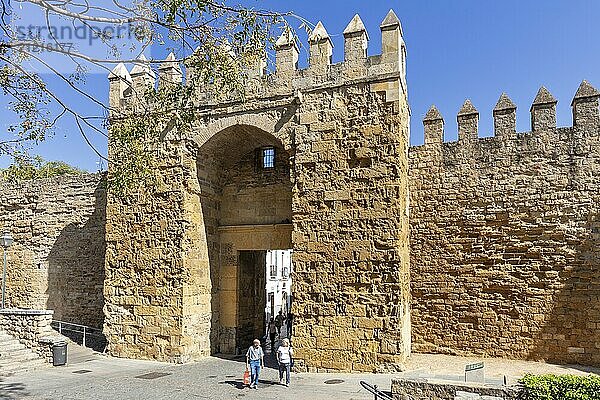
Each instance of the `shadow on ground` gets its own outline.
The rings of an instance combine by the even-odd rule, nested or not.
[[[272,354],[269,352],[265,352],[264,362],[266,368],[278,369],[278,365],[276,355]],[[245,364],[246,360],[245,355],[238,355],[218,354],[214,354],[213,356],[221,359],[233,361]]]
[[[282,328],[281,333],[278,337],[274,342],[275,346],[272,350],[270,340],[267,340],[266,336],[261,338],[261,345],[265,354],[264,360],[266,368],[272,368],[278,370],[278,366],[276,354],[274,349],[278,348],[281,344],[281,339],[288,337],[286,324]],[[243,354],[238,355],[226,354],[217,353],[212,355],[215,357],[226,360],[234,361],[242,363],[246,362],[245,352],[248,349],[244,347]]]
[[[248,386],[244,384],[242,379],[238,379],[234,380],[229,380],[217,382],[220,384],[226,384],[234,387],[241,390],[248,388]],[[282,386],[279,382],[267,381],[268,380],[259,379],[259,386],[268,387],[277,385],[278,386]]]
[[[12,400],[21,399],[29,395],[28,391],[26,389],[25,385],[21,383],[6,383],[0,376],[0,400]]]

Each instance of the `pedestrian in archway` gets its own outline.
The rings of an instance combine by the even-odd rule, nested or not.
[[[290,373],[291,365],[293,354],[293,350],[288,339],[284,338],[282,341],[280,346],[277,351],[277,357],[279,369],[280,384],[284,384],[284,372],[285,374],[285,387],[289,386],[290,382]]]
[[[271,354],[275,354],[275,340],[277,332],[277,329],[273,318],[271,318],[268,329],[269,333],[270,340],[271,346]]]
[[[250,388],[258,389],[258,384],[261,368],[264,368],[264,353],[262,348],[260,345],[260,339],[254,339],[252,347],[250,346],[246,354],[246,370],[250,369],[251,379]]]
[[[284,317],[281,310],[280,310],[278,314],[275,318],[275,324],[277,328],[278,337],[281,339],[281,328],[283,324],[285,318]]]

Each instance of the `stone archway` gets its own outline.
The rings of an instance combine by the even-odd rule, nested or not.
[[[264,310],[266,301],[264,276],[265,272],[264,258],[267,250],[291,249],[291,214],[292,190],[290,176],[290,157],[282,142],[278,138],[255,126],[236,124],[219,131],[203,141],[197,153],[197,170],[201,205],[210,265],[211,287],[211,328],[210,343],[211,353],[236,353],[243,347],[249,345],[250,338],[261,336],[264,326]]]

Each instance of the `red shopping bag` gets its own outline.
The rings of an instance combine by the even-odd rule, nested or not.
[[[243,381],[244,385],[249,385],[250,383],[250,374],[248,370],[246,370],[243,375]]]

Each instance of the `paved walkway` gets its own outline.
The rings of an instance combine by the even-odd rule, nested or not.
[[[535,374],[563,374],[584,375],[590,373],[600,374],[600,368],[563,365],[556,365],[538,362],[492,358],[465,357],[425,354],[413,354],[406,365],[406,372],[396,375],[408,378],[430,378],[449,380],[464,380],[464,369],[466,364],[484,362],[486,382],[495,383],[502,383],[505,376],[509,385],[515,384],[524,375],[528,373]]]
[[[148,400],[169,399],[179,400],[190,399],[279,399],[370,400],[374,398],[358,384],[362,379],[389,392],[392,377],[399,376],[450,379],[460,379],[466,363],[474,361],[485,361],[487,377],[499,379],[506,375],[513,381],[526,372],[539,373],[566,373],[583,374],[591,370],[585,368],[557,366],[548,364],[507,360],[467,358],[438,355],[413,355],[407,365],[407,371],[401,374],[293,374],[291,387],[287,388],[278,384],[278,371],[269,367],[262,373],[258,391],[242,386],[242,376],[245,366],[243,359],[227,359],[211,357],[196,363],[181,365],[144,361],[117,359],[98,355],[78,354],[78,358],[72,358],[69,365],[64,367],[52,367],[0,379],[0,400],[30,399],[107,400],[132,399]],[[337,383],[330,383],[331,379],[341,381]]]
[[[289,388],[278,384],[278,372],[274,369],[268,368],[262,372],[258,390],[245,388],[241,380],[246,365],[240,361],[211,357],[196,363],[183,365],[117,359],[105,357],[98,357],[94,360],[62,367],[50,367],[46,369],[25,373],[0,380],[0,399],[71,399],[102,400],[135,399],[145,400],[164,399],[182,400],[186,399],[308,399],[315,400],[315,393],[321,399],[346,399],[365,400],[374,398],[360,386],[359,381],[365,379],[372,383],[378,383],[389,390],[391,377],[384,375],[373,375],[363,376],[355,374],[292,374],[292,383]],[[341,379],[343,383],[331,384],[324,383],[333,379]]]

